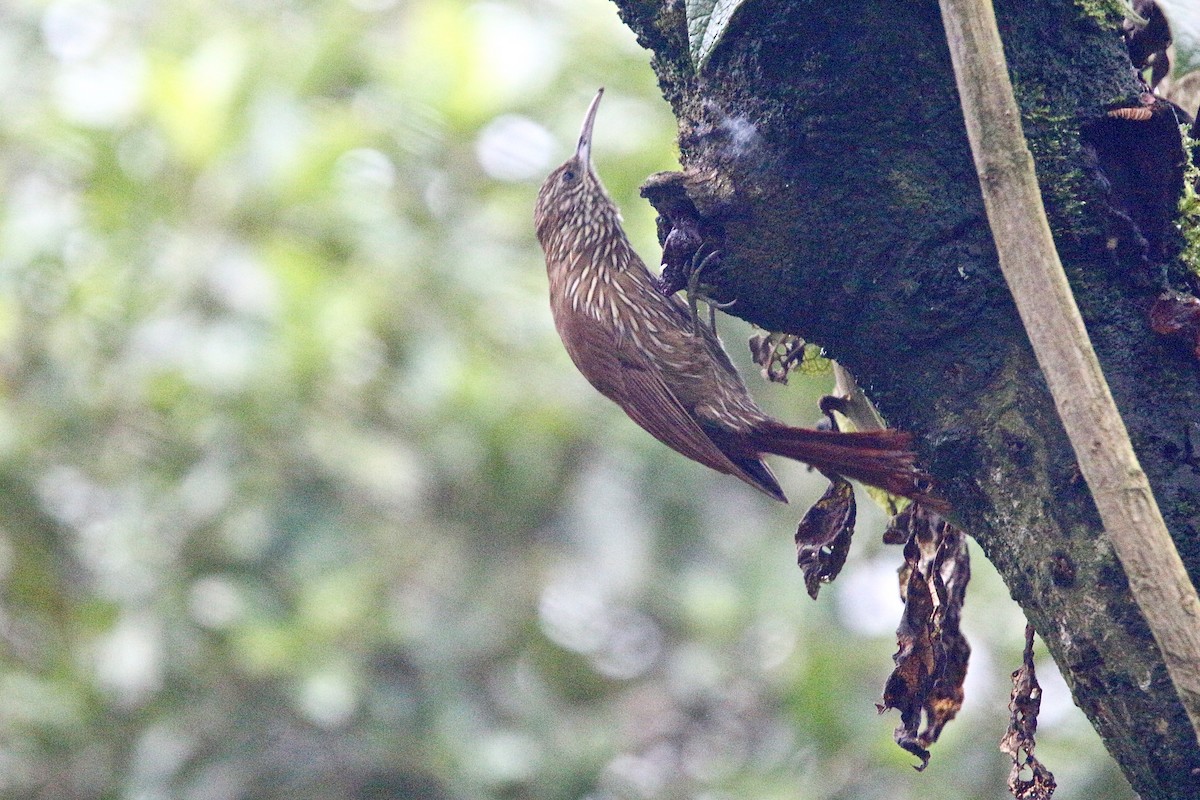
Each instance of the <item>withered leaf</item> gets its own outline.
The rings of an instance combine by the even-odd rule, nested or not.
[[[969,559],[964,533],[927,508],[912,504],[894,518],[885,535],[885,541],[904,544],[904,564],[900,570],[901,597],[906,605],[897,632],[898,652],[893,656],[896,665],[885,686],[880,712],[893,708],[900,710],[901,720],[894,733],[897,744],[922,760],[917,769],[922,771],[930,758],[928,749],[961,708],[970,647],[960,629],[961,612],[970,575]]]
[[[800,366],[804,359],[806,343],[804,339],[790,334],[764,332],[753,335],[748,342],[753,361],[761,367],[764,378],[769,381],[783,384],[787,384],[789,373],[794,369]]]
[[[1033,658],[1033,646],[1034,632],[1032,626],[1027,626],[1025,634],[1026,639],[1022,666],[1012,673],[1013,688],[1010,700],[1010,723],[1007,731],[1000,743],[1000,749],[1011,757],[1013,762],[1008,783],[1010,792],[1018,800],[1050,800],[1056,788],[1056,782],[1053,775],[1034,755],[1036,745],[1035,738],[1042,691],[1037,681]]]
[[[913,518],[919,507],[915,504],[908,504],[903,510],[891,517],[882,537],[885,544],[905,544],[912,535]]]
[[[797,562],[803,573],[807,592],[816,600],[821,585],[833,581],[844,565],[852,539],[856,515],[855,497],[852,485],[841,476],[832,476],[830,485],[823,495],[805,514],[796,531]]]
[[[1138,107],[1114,109],[1084,126],[1081,133],[1087,159],[1098,169],[1106,197],[1116,247],[1129,248],[1149,263],[1163,263],[1169,256],[1180,196],[1183,190],[1186,159],[1179,123],[1181,109],[1149,92],[1140,96]]]
[[[893,708],[900,710],[901,720],[894,733],[895,740],[899,746],[921,759],[918,772],[927,766],[930,754],[920,741],[919,730],[926,697],[930,694],[934,680],[935,660],[931,626],[934,608],[932,593],[916,562],[919,558],[919,548],[913,538],[905,546],[906,564],[909,568],[906,582],[905,607],[897,632],[898,650],[894,656],[895,668],[885,684],[880,712]]]
[[[1192,295],[1175,292],[1164,292],[1156,300],[1150,311],[1151,328],[1158,334],[1168,335],[1186,331],[1194,332],[1200,328],[1200,299]]]
[[[1131,121],[1147,121],[1151,119],[1153,115],[1153,110],[1147,107],[1140,106],[1138,107],[1125,107],[1113,109],[1106,112],[1106,115],[1111,118],[1121,119]]]
[[[1164,292],[1155,301],[1150,311],[1150,321],[1152,329],[1160,335],[1175,336],[1183,338],[1191,344],[1198,358],[1200,355],[1200,299],[1190,294],[1175,292]]]
[[[964,533],[948,524],[933,564],[933,577],[938,606],[935,616],[934,640],[939,645],[935,648],[938,661],[937,678],[925,703],[926,727],[921,734],[922,740],[928,743],[936,741],[945,725],[956,716],[963,704],[964,694],[963,690],[970,652],[970,647],[960,627],[966,587],[970,577],[969,557]]]
[[[1151,89],[1169,74],[1171,65],[1168,50],[1172,42],[1170,25],[1163,11],[1154,0],[1132,0],[1131,8],[1140,19],[1135,20],[1127,16],[1123,26],[1130,59],[1136,70],[1141,74],[1149,67],[1150,73],[1145,79]]]

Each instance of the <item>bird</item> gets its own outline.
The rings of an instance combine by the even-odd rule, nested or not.
[[[574,154],[547,176],[538,193],[534,209],[535,233],[545,255],[552,317],[565,349],[584,378],[656,439],[683,455],[713,469],[738,478],[780,502],[788,501],[763,455],[772,454],[800,461],[826,473],[850,478],[939,508],[946,506],[928,492],[933,482],[917,465],[911,434],[893,429],[865,432],[845,432],[794,427],[770,417],[756,404],[711,326],[695,325],[688,307],[677,295],[665,295],[625,234],[621,215],[592,164],[593,131],[604,88],[600,89],[588,107]]]

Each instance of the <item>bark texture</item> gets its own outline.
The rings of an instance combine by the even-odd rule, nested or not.
[[[722,300],[738,300],[729,311],[767,328],[795,333],[822,344],[860,380],[890,422],[924,436],[925,456],[963,526],[976,537],[1051,650],[1080,704],[1142,798],[1200,798],[1200,748],[1097,517],[999,270],[965,133],[937,3],[747,1],[699,76],[691,68],[682,1],[615,0],[624,19],[653,54],[653,66],[677,117],[687,190],[707,229],[719,231],[725,259],[704,277]],[[1192,581],[1200,570],[1200,367],[1187,346],[1151,333],[1147,313],[1163,283],[1184,284],[1177,232],[1168,223],[1171,202],[1135,225],[1096,170],[1096,151],[1106,165],[1140,143],[1137,128],[1114,144],[1102,121],[1107,107],[1135,103],[1139,90],[1114,18],[1094,17],[1071,0],[998,0],[996,9],[1010,70],[1059,252],[1112,391]],[[1145,183],[1167,180],[1134,172]]]

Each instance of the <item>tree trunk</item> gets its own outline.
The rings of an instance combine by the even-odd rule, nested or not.
[[[794,333],[821,344],[864,385],[890,423],[923,436],[925,457],[962,526],[975,536],[1050,649],[1079,703],[1142,798],[1200,798],[1200,747],[1102,528],[1000,273],[970,153],[936,1],[898,5],[887,0],[851,2],[745,1],[698,76],[692,67],[682,1],[615,0],[625,21],[653,53],[653,66],[677,117],[687,191],[708,231],[719,239],[725,258],[704,276],[736,314],[765,328]],[[1139,91],[1115,18],[1093,18],[1070,0],[998,1],[996,9],[1011,74],[1059,253],[1118,406],[1193,583],[1200,574],[1200,365],[1188,344],[1152,333],[1147,312],[1164,285],[1186,285],[1179,233],[1170,223],[1178,193],[1178,171],[1147,168],[1141,150],[1177,155],[1156,140],[1152,123],[1105,121],[1113,104],[1136,105]],[[1122,198],[1136,191],[1135,212]]]

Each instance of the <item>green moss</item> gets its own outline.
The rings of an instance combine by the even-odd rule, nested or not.
[[[1085,16],[1095,21],[1103,28],[1113,30],[1120,30],[1123,22],[1126,18],[1138,18],[1128,0],[1075,0],[1075,6],[1082,11]]]
[[[1028,146],[1037,165],[1039,181],[1048,206],[1052,228],[1056,236],[1067,230],[1076,230],[1085,223],[1085,200],[1090,182],[1085,174],[1075,166],[1079,135],[1074,113],[1051,100],[1044,86],[1034,81],[1018,81],[1014,79],[1014,93],[1022,113],[1022,122]]]
[[[1184,190],[1179,203],[1179,215],[1176,223],[1179,227],[1185,243],[1180,258],[1190,273],[1200,279],[1200,196],[1197,192],[1197,187],[1200,183],[1200,166],[1192,155],[1199,143],[1188,135],[1186,126],[1181,126],[1183,143],[1187,159],[1184,175]]]

